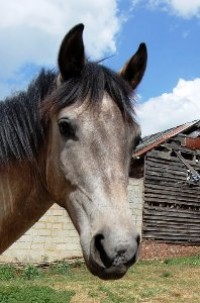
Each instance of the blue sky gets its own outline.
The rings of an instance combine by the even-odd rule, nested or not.
[[[134,50],[141,41],[143,41],[147,44],[149,56],[147,72],[139,90],[143,100],[171,91],[181,77],[187,80],[194,79],[200,75],[200,43],[199,39],[200,29],[200,21],[197,17],[185,18],[178,16],[170,11],[162,11],[162,9],[151,8],[143,4],[142,4],[135,7],[130,14],[130,16],[127,21],[123,26],[122,31],[117,40],[117,49],[123,60],[124,59],[131,54],[132,49]],[[121,1],[120,8],[124,10],[124,3],[126,3],[125,9],[127,9],[131,1]],[[118,64],[116,56],[116,61],[113,60],[113,67]]]
[[[200,0],[103,0],[82,0],[36,0],[32,1],[20,0],[16,1],[10,0],[5,1],[0,0],[0,37],[1,41],[0,72],[0,99],[4,99],[8,95],[14,92],[25,88],[32,78],[36,76],[42,66],[52,68],[56,67],[57,52],[61,41],[66,32],[74,25],[81,22],[85,24],[84,38],[87,52],[90,58],[97,59],[112,55],[114,55],[104,63],[117,72],[128,59],[134,53],[141,42],[146,42],[148,49],[148,61],[147,70],[143,80],[137,91],[137,115],[144,135],[159,131],[189,121],[200,118],[200,43],[199,39],[200,29]]]

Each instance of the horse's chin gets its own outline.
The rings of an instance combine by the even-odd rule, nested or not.
[[[100,278],[100,279],[107,280],[115,280],[120,279],[125,275],[127,271],[127,267],[123,265],[118,267],[112,266],[108,268],[98,267],[92,267],[94,266],[89,267],[90,272],[94,275]]]
[[[107,268],[100,262],[98,262],[94,261],[92,257],[90,255],[88,259],[88,257],[84,256],[85,262],[89,271],[95,276],[96,276],[101,279],[106,280],[116,280],[122,278],[126,273],[128,269],[128,268],[126,265],[114,266],[113,265]]]

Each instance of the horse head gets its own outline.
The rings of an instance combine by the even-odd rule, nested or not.
[[[67,210],[79,234],[84,258],[89,269],[93,274],[105,279],[112,279],[121,278],[127,270],[137,259],[140,241],[140,236],[134,225],[127,196],[127,189],[131,156],[140,135],[140,128],[135,120],[133,104],[133,91],[142,79],[146,67],[147,53],[145,44],[141,44],[136,52],[124,66],[119,73],[115,73],[102,65],[86,61],[83,39],[83,24],[78,24],[65,37],[61,45],[58,58],[59,74],[57,81],[57,87],[48,98],[45,104],[44,113],[50,121],[49,142],[46,167],[46,180],[49,191],[57,202]]]

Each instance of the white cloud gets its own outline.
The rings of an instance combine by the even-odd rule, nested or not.
[[[146,0],[148,1],[140,0],[132,0],[133,2],[133,6],[135,6],[138,4],[142,3],[146,5],[151,8],[158,8],[177,15],[184,18],[200,17],[200,0]]]
[[[142,132],[143,136],[158,132],[196,119],[200,119],[200,78],[193,79],[195,80],[188,81],[181,79],[178,82],[176,86],[171,93],[166,93],[154,98],[150,99],[144,103],[138,106],[137,110],[138,120],[142,128]]]
[[[0,0],[0,38],[1,42],[0,71],[0,82],[5,82],[5,79],[11,79],[18,76],[19,72],[27,63],[36,65],[49,66],[47,65],[55,66],[58,49],[62,39],[68,30],[76,24],[81,22],[85,24],[84,38],[86,47],[87,54],[94,59],[100,59],[107,53],[115,52],[116,48],[115,43],[116,34],[120,31],[121,20],[118,15],[117,0],[104,0],[103,5],[101,0],[85,0],[81,1],[75,0],[20,0],[16,1],[10,0]],[[2,97],[2,92],[7,86],[7,85],[0,87],[0,94]]]
[[[200,0],[188,0],[190,1],[182,0],[150,0],[151,4],[157,6],[165,6],[165,8],[182,17],[186,18],[190,18],[194,16],[199,17],[200,17]]]

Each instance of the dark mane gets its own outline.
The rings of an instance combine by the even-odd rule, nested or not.
[[[4,101],[0,101],[0,165],[8,163],[11,160],[16,160],[20,161],[24,159],[33,159],[36,155],[44,136],[44,126],[39,117],[39,113],[38,108],[45,96],[52,91],[54,85],[55,73],[43,69],[37,78],[31,82],[26,91],[18,93],[5,99]]]
[[[56,113],[63,108],[78,101],[83,102],[87,98],[92,106],[98,106],[102,99],[105,92],[111,97],[121,110],[122,114],[130,116],[134,113],[133,108],[133,104],[131,98],[132,91],[128,84],[119,76],[110,70],[102,66],[95,63],[87,63],[79,77],[75,77],[63,83],[60,87],[56,89],[55,84],[56,74],[50,71],[46,71],[42,70],[37,78],[33,80],[26,91],[17,94],[0,102],[0,165],[5,164],[12,160],[16,160],[21,161],[25,159],[31,160],[35,158],[39,149],[44,139],[45,131],[45,124],[50,118],[52,114]],[[43,114],[41,117],[41,111]]]

